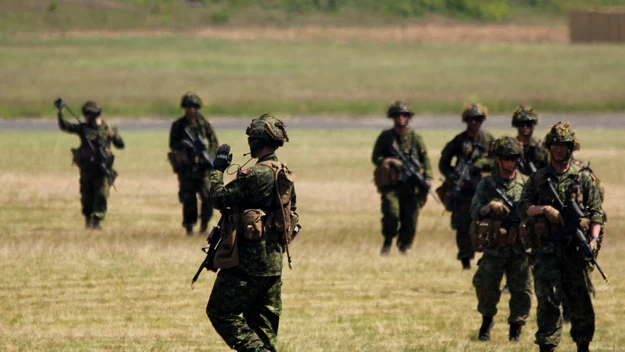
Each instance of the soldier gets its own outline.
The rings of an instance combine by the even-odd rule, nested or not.
[[[209,172],[212,185],[210,196],[215,208],[225,213],[236,209],[236,214],[241,214],[241,224],[233,227],[247,229],[237,236],[233,246],[238,252],[238,265],[228,269],[224,268],[219,272],[206,308],[207,314],[216,331],[232,349],[239,351],[275,351],[279,321],[282,309],[281,296],[281,280],[283,252],[288,249],[284,223],[277,219],[287,219],[286,213],[290,213],[289,223],[296,224],[296,200],[292,181],[276,177],[282,170],[291,175],[285,164],[278,162],[275,150],[289,140],[283,122],[272,116],[265,114],[251,122],[246,131],[251,156],[259,159],[256,165],[246,169],[240,169],[235,180],[224,186],[223,174],[230,163],[229,145],[223,145],[218,148],[213,171]],[[244,216],[244,214],[257,214],[257,216]]]
[[[471,223],[470,208],[475,189],[481,178],[481,173],[490,171],[492,167],[492,161],[488,157],[490,145],[494,139],[491,134],[480,129],[487,116],[487,109],[481,105],[473,103],[466,106],[462,114],[462,122],[467,124],[466,130],[455,137],[443,148],[439,162],[439,169],[445,178],[445,182],[437,191],[445,201],[446,207],[452,211],[451,220],[451,227],[456,230],[456,240],[459,251],[457,257],[461,261],[463,269],[468,271],[471,267],[470,261],[474,256],[474,251],[470,242],[469,229]],[[459,168],[470,165],[468,180],[459,180]],[[455,184],[459,184],[460,188],[459,194],[450,195],[447,191]],[[452,161],[455,157],[455,163],[452,167]]]
[[[394,124],[393,128],[383,131],[377,139],[372,154],[372,161],[377,168],[375,174],[376,185],[381,196],[382,224],[382,234],[384,238],[381,254],[388,255],[394,237],[398,237],[397,243],[400,253],[405,254],[412,245],[416,232],[419,210],[426,203],[428,193],[421,190],[414,182],[401,182],[400,179],[403,168],[400,161],[392,156],[391,149],[396,147],[407,157],[416,159],[422,167],[422,171],[428,184],[432,177],[432,172],[430,162],[423,138],[407,126],[414,114],[402,101],[396,101],[388,108],[387,117],[393,119]]]
[[[472,241],[476,250],[483,250],[484,254],[478,262],[478,268],[473,280],[478,300],[478,311],[484,316],[477,339],[484,341],[490,340],[490,331],[494,324],[494,317],[497,312],[497,305],[501,297],[500,284],[505,272],[510,293],[509,340],[518,342],[522,328],[529,314],[531,303],[531,288],[530,265],[526,254],[518,238],[518,226],[511,227],[507,230],[501,228],[502,220],[512,211],[503,202],[497,190],[501,191],[511,203],[516,203],[519,199],[525,182],[516,169],[517,163],[523,151],[521,144],[513,137],[501,137],[494,141],[491,151],[495,156],[497,167],[493,175],[481,179],[471,203],[471,218],[476,221]]]
[[[517,139],[523,146],[523,154],[520,159],[518,168],[520,172],[527,176],[531,175],[532,173],[548,164],[548,159],[547,154],[542,147],[542,142],[538,139],[532,136],[538,121],[538,115],[530,106],[518,106],[513,113],[512,120],[512,126],[518,130]]]
[[[571,200],[577,202],[586,215],[578,224],[587,231],[590,247],[596,255],[600,245],[599,241],[604,220],[604,215],[601,205],[601,196],[593,175],[588,169],[580,169],[572,163],[572,153],[581,148],[570,123],[558,123],[550,127],[544,141],[544,147],[550,152],[551,164],[530,176],[523,190],[517,209],[518,215],[525,221],[534,257],[534,282],[538,305],[537,310],[538,331],[536,333],[536,344],[540,345],[540,351],[554,351],[560,340],[562,329],[562,321],[559,307],[563,297],[567,298],[571,316],[571,336],[576,343],[578,351],[589,351],[589,345],[593,338],[595,327],[595,316],[591,298],[593,288],[590,278],[590,264],[581,254],[570,230],[561,226],[562,218],[559,211],[554,207],[557,203],[548,189],[549,180],[553,180],[553,185],[559,197],[563,202]]]
[[[81,145],[76,149],[72,149],[73,161],[80,169],[80,187],[82,210],[85,220],[86,228],[100,230],[102,220],[104,220],[107,209],[107,201],[110,191],[118,174],[113,168],[114,156],[111,151],[111,143],[118,149],[123,149],[125,145],[116,127],[106,122],[100,117],[102,109],[95,101],[88,101],[83,105],[81,110],[86,122],[72,123],[64,119],[63,114],[64,102],[60,99],[54,103],[58,110],[58,125],[60,129],[66,132],[79,135],[81,139]]]
[[[174,171],[178,175],[179,187],[179,200],[183,207],[183,218],[182,225],[186,231],[187,235],[193,235],[193,228],[197,222],[198,216],[198,208],[197,193],[201,200],[201,217],[200,234],[206,234],[209,221],[213,213],[213,209],[209,197],[210,183],[208,175],[211,160],[214,156],[218,143],[216,135],[211,125],[198,111],[202,106],[202,99],[193,92],[186,92],[181,99],[180,107],[185,110],[185,115],[174,122],[171,127],[169,142],[170,152],[169,159]]]

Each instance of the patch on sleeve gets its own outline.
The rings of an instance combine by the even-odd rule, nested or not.
[[[249,174],[249,170],[247,169],[242,168],[242,169],[239,170],[239,175],[240,175],[244,176]]]

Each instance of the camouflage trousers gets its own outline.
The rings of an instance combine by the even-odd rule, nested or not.
[[[184,226],[188,224],[193,225],[197,223],[198,217],[198,202],[197,195],[199,194],[201,201],[201,208],[200,219],[203,224],[207,224],[210,220],[213,214],[213,208],[209,198],[210,182],[207,174],[199,174],[195,173],[190,170],[183,170],[178,174],[179,186],[179,200],[183,207],[183,218],[182,225]]]
[[[474,259],[475,252],[471,243],[470,238],[469,231],[472,221],[470,213],[470,207],[472,199],[471,197],[459,196],[455,201],[451,217],[451,227],[456,230],[456,241],[458,249],[457,260],[468,259]]]
[[[94,217],[103,220],[105,217],[107,209],[107,202],[110,192],[110,183],[108,177],[102,174],[98,169],[88,168],[81,168],[80,173],[80,189],[82,209],[82,213],[86,219],[90,219]]]
[[[538,330],[535,335],[535,343],[541,345],[559,345],[562,331],[562,318],[560,310],[561,301],[565,296],[569,306],[571,318],[571,328],[570,333],[573,340],[577,343],[587,343],[592,341],[595,329],[595,316],[591,298],[593,290],[588,264],[585,260],[577,258],[575,254],[563,255],[558,255],[554,253],[539,253],[535,255],[534,266],[534,280],[537,299],[537,318]]]
[[[216,331],[233,350],[240,351],[259,351],[263,350],[276,351],[278,328],[282,308],[281,295],[281,276],[262,277],[258,276],[237,276],[222,270],[218,274],[206,308],[207,315]]]
[[[473,279],[473,284],[476,289],[476,293],[478,301],[477,309],[483,316],[490,317],[497,315],[497,305],[500,301],[501,293],[500,284],[505,273],[510,295],[509,307],[510,313],[508,320],[508,324],[517,324],[524,325],[527,318],[528,318],[531,305],[532,287],[530,266],[527,257],[524,253],[517,253],[509,247],[494,254],[486,252],[478,262],[478,268]]]
[[[382,235],[388,240],[398,237],[397,242],[397,246],[401,249],[406,249],[410,248],[415,238],[419,212],[419,196],[414,194],[414,191],[399,187],[384,189],[380,190],[381,194],[382,228]]]

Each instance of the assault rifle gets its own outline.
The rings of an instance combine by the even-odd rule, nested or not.
[[[607,284],[609,283],[608,278],[597,261],[594,254],[584,233],[579,226],[579,220],[585,215],[575,200],[570,197],[565,204],[559,196],[554,186],[555,181],[553,177],[549,176],[546,183],[548,191],[555,201],[557,207],[560,212],[560,218],[562,229],[561,233],[572,233],[578,247],[582,252],[583,257],[590,261],[596,267]]]
[[[186,135],[192,143],[194,158],[193,156],[193,160],[197,161],[203,171],[213,169],[213,161],[208,153],[208,146],[205,140],[199,136],[195,137],[186,126],[184,130]]]
[[[473,143],[473,151],[469,158],[459,159],[454,170],[458,177],[453,182],[453,186],[450,191],[445,203],[445,209],[448,211],[452,211],[455,202],[466,182],[470,182],[473,165],[482,154],[484,151],[484,147],[477,143]]]
[[[200,265],[196,273],[192,279],[191,287],[197,281],[201,273],[205,268],[210,271],[217,272],[217,268],[215,268],[214,264],[215,254],[221,243],[222,235],[222,231],[221,227],[223,222],[224,217],[223,214],[217,225],[212,229],[207,238],[207,241],[209,245],[208,247],[203,247],[202,250],[206,255],[205,259]]]
[[[431,189],[431,185],[427,182],[425,177],[420,171],[422,168],[418,160],[413,156],[407,157],[403,152],[393,145],[390,150],[392,156],[400,160],[403,165],[404,173],[402,176],[402,182],[404,183],[415,182],[418,188],[423,192],[431,194],[437,203],[441,204],[441,203],[437,196]]]
[[[114,190],[118,192],[114,182],[115,180],[114,176],[106,162],[107,156],[105,148],[101,145],[97,139],[93,141],[86,137],[85,126],[69,107],[64,104],[62,98],[58,98],[54,103],[55,107],[60,110],[64,108],[77,120],[79,124],[82,124],[79,135],[82,142],[88,145],[91,152],[90,163],[97,166],[100,172],[106,176]]]
[[[520,219],[516,211],[516,204],[510,200],[502,190],[493,182],[492,186],[499,197],[503,202],[509,209],[510,211],[501,223],[500,228],[504,229],[508,232],[511,227],[516,226],[520,223]]]

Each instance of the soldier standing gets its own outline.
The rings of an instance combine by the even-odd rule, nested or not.
[[[496,169],[493,175],[484,177],[479,183],[471,204],[471,218],[476,221],[475,229],[471,235],[475,250],[484,251],[483,257],[478,261],[478,268],[473,280],[478,300],[478,310],[483,316],[482,322],[477,339],[484,341],[490,340],[490,331],[494,324],[494,318],[501,295],[500,284],[505,272],[510,292],[509,341],[518,341],[522,328],[529,314],[531,303],[531,278],[529,261],[518,237],[518,223],[506,230],[500,227],[506,217],[517,216],[510,213],[511,209],[505,204],[499,192],[505,195],[508,201],[514,203],[518,202],[525,182],[515,168],[523,151],[521,144],[513,137],[501,137],[494,141],[490,151],[495,155]]]
[[[542,145],[542,141],[533,136],[534,131],[539,119],[537,114],[530,106],[518,106],[513,113],[512,120],[512,126],[518,130],[517,139],[523,146],[523,154],[520,159],[518,168],[521,173],[528,176],[540,168],[547,166],[548,162],[547,154]]]
[[[481,178],[482,172],[491,172],[492,162],[488,157],[490,146],[494,138],[487,132],[480,129],[487,116],[487,109],[481,105],[474,103],[466,106],[462,114],[462,122],[467,124],[466,130],[455,137],[443,148],[439,162],[439,169],[445,178],[444,185],[437,190],[446,204],[446,208],[451,211],[451,227],[456,230],[456,240],[459,251],[457,257],[461,261],[463,269],[467,270],[471,268],[470,260],[474,258],[474,251],[470,242],[469,229],[471,223],[470,208],[475,189]],[[469,166],[467,180],[462,180],[459,168]],[[459,190],[458,194],[449,194],[448,190],[452,188],[457,183]],[[451,163],[455,157],[455,165]]]
[[[118,173],[113,168],[114,156],[111,151],[111,143],[118,149],[123,149],[125,145],[116,127],[106,122],[100,117],[102,109],[95,101],[88,101],[83,105],[81,110],[86,122],[72,123],[64,119],[63,114],[64,103],[60,98],[54,103],[58,110],[58,125],[60,129],[66,132],[79,135],[81,139],[81,145],[76,149],[72,149],[73,161],[80,169],[80,187],[82,210],[85,220],[86,228],[101,230],[101,220],[104,220],[107,209],[107,201],[110,191],[110,187],[113,186]]]
[[[537,321],[536,344],[540,345],[540,351],[554,351],[560,340],[562,329],[562,320],[559,307],[564,296],[568,301],[571,317],[571,336],[577,344],[577,350],[583,352],[588,351],[595,331],[595,315],[591,298],[593,288],[590,278],[591,263],[585,259],[573,237],[571,229],[562,227],[562,217],[558,209],[554,208],[557,204],[554,196],[548,190],[550,182],[563,202],[569,201],[576,202],[585,213],[579,224],[585,231],[591,249],[596,256],[600,246],[600,237],[604,220],[600,191],[591,172],[587,169],[580,169],[572,163],[572,153],[581,147],[570,124],[566,121],[550,127],[544,141],[545,148],[550,152],[551,164],[530,176],[523,190],[517,209],[518,214],[526,223],[534,257],[534,282],[537,299]]]
[[[186,92],[181,99],[180,107],[185,110],[185,115],[174,122],[171,127],[169,142],[170,152],[169,159],[174,171],[178,175],[179,187],[179,200],[183,207],[183,218],[182,225],[186,231],[187,235],[192,235],[194,227],[198,219],[198,206],[197,195],[199,194],[201,201],[201,210],[200,217],[201,221],[200,230],[201,235],[206,233],[209,221],[213,213],[213,209],[209,197],[210,183],[208,175],[211,160],[214,156],[218,143],[216,135],[211,125],[198,111],[202,106],[202,100],[196,93]]]
[[[221,210],[223,215],[233,212],[236,217],[240,216],[240,224],[227,227],[244,230],[237,234],[232,246],[238,254],[237,265],[230,268],[221,267],[211,293],[206,310],[208,317],[217,332],[231,348],[240,351],[276,351],[276,345],[279,321],[282,309],[281,295],[283,251],[288,251],[288,243],[292,237],[287,238],[286,227],[294,234],[293,226],[287,226],[285,218],[291,225],[296,223],[296,200],[292,182],[277,176],[291,174],[284,164],[278,161],[274,151],[288,141],[284,123],[275,117],[265,114],[251,122],[246,131],[251,157],[259,159],[256,165],[246,169],[240,169],[235,180],[224,186],[223,173],[230,164],[231,157],[229,145],[223,145],[218,148],[213,170],[210,174],[212,185],[210,196],[215,208]]]

